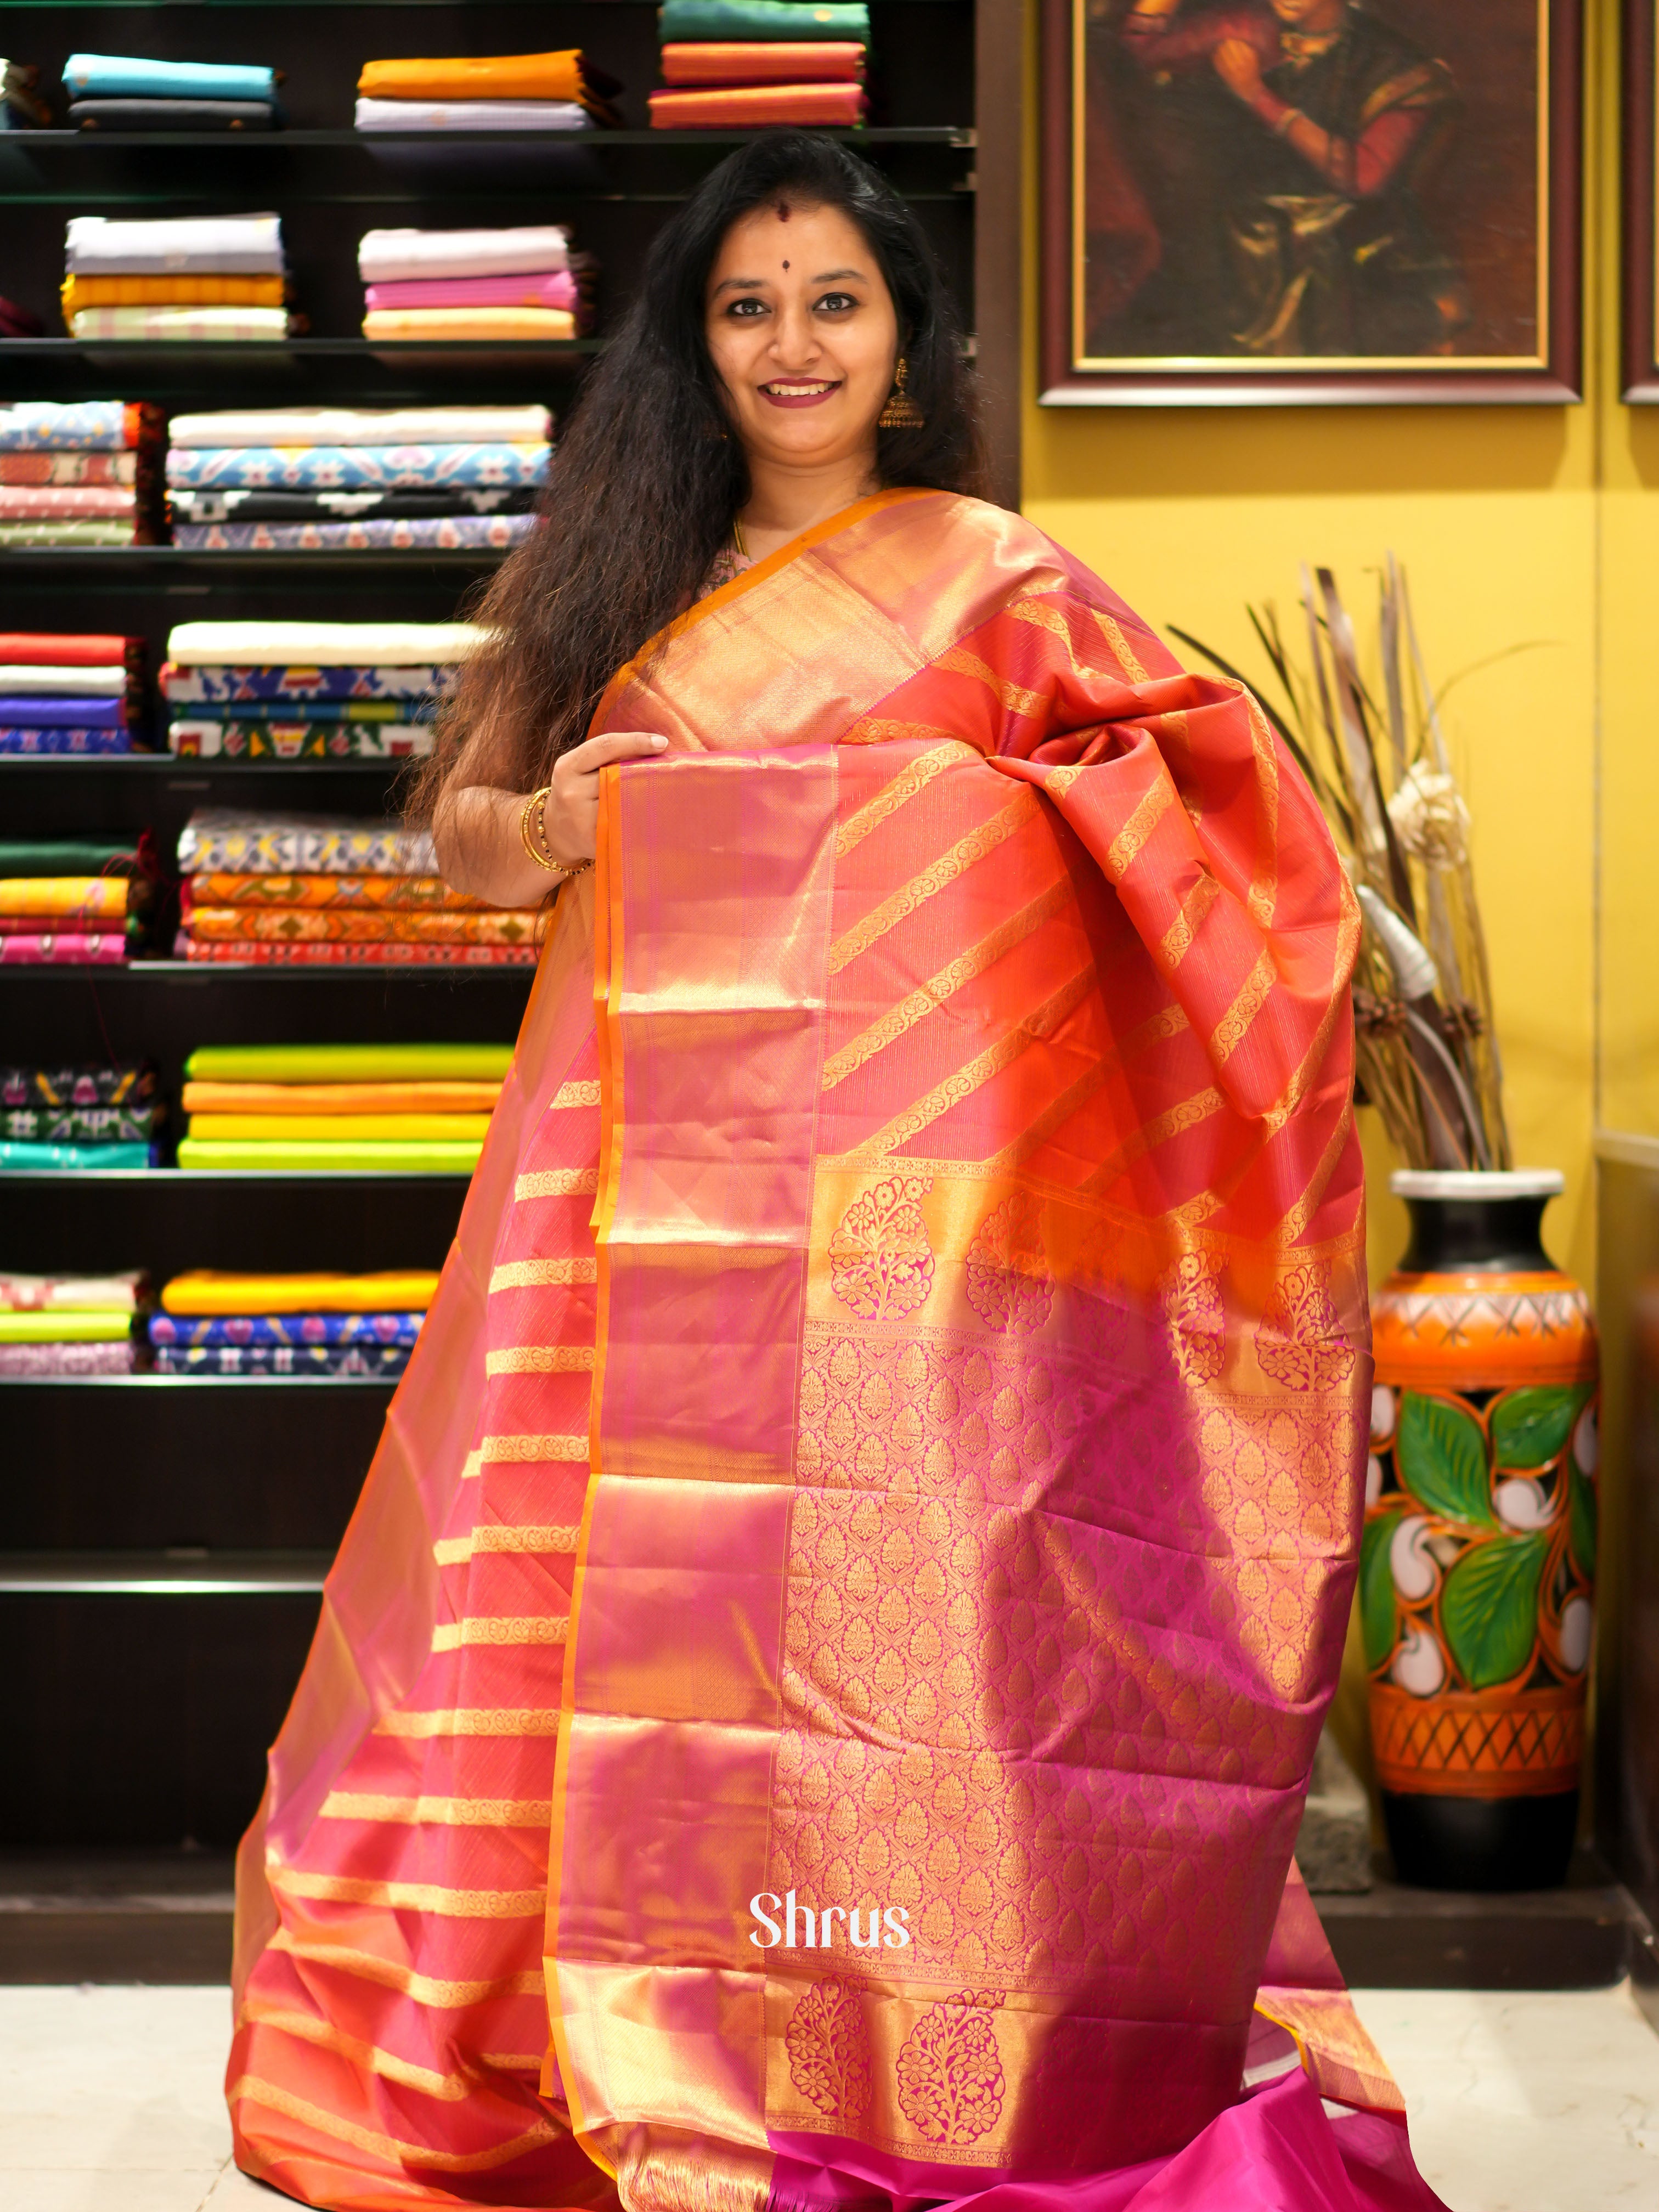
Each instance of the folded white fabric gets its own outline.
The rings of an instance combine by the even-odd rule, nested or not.
[[[279,217],[274,214],[164,219],[124,220],[96,216],[76,216],[67,222],[66,268],[69,274],[280,274],[284,269]]]
[[[0,664],[0,696],[10,697],[28,696],[105,697],[124,696],[128,681],[125,669],[118,665],[92,666]]]
[[[168,443],[174,448],[214,449],[270,447],[425,446],[437,444],[544,442],[550,434],[552,417],[544,405],[366,409],[306,408],[228,410],[173,415],[168,422]]]
[[[489,634],[477,625],[462,623],[418,624],[383,622],[343,623],[273,621],[234,622],[206,621],[178,625],[169,633],[168,657],[176,666],[222,665],[241,667],[406,666],[440,665],[464,659],[483,643]]]
[[[70,320],[70,336],[83,340],[158,339],[211,341],[282,341],[288,334],[289,319],[285,308],[233,306],[128,307],[95,307],[77,311]]]
[[[14,1312],[81,1310],[131,1312],[136,1309],[138,1288],[144,1279],[142,1271],[133,1270],[104,1278],[16,1274],[0,1274],[0,1310]]]
[[[365,283],[437,276],[469,276],[553,272],[568,267],[568,232],[562,226],[545,225],[507,229],[455,231],[380,230],[365,233],[359,245],[359,274]]]
[[[360,97],[356,103],[356,128],[364,131],[582,131],[594,128],[592,119],[579,103],[552,100],[486,100],[438,101],[394,100]]]

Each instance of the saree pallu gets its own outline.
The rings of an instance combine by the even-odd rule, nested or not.
[[[227,2080],[241,2166],[319,2206],[625,2204],[634,2212],[983,2200],[991,2207],[1423,2208],[1391,2081],[1354,2017],[1289,1856],[1353,1589],[1370,1373],[1347,988],[1358,918],[1315,805],[1252,701],[1234,684],[1188,677],[1101,583],[1016,517],[940,494],[866,501],[715,591],[606,693],[597,726],[661,731],[667,755],[603,774],[596,873],[565,893],[441,1288],[326,1591],[319,1636],[239,1862],[238,2029]]]

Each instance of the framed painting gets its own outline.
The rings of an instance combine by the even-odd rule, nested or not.
[[[1571,402],[1580,397],[1581,0],[1042,0],[1042,401],[1054,405]],[[1650,331],[1652,325],[1653,67],[1647,73]],[[1656,0],[1644,0],[1650,58]]]
[[[1659,285],[1655,270],[1659,260],[1659,142],[1656,134],[1656,80],[1659,69],[1659,0],[1626,0],[1624,20],[1623,241],[1625,266],[1622,291],[1623,398],[1631,404],[1659,404]]]

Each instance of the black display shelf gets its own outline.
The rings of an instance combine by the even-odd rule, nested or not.
[[[9,1391],[92,1391],[145,1389],[206,1391],[258,1389],[378,1391],[387,1402],[395,1389],[395,1379],[368,1376],[293,1375],[251,1374],[247,1375],[134,1373],[118,1375],[57,1376],[0,1376],[0,1397]]]
[[[4,150],[121,149],[187,149],[217,156],[228,149],[353,149],[368,151],[381,146],[408,146],[436,151],[451,147],[531,148],[550,153],[625,151],[644,147],[673,153],[714,147],[725,152],[760,135],[754,130],[603,130],[568,135],[540,131],[363,131],[347,127],[334,129],[287,129],[272,132],[119,132],[80,129],[37,130],[8,135]],[[971,125],[944,125],[929,126],[832,128],[816,125],[821,135],[847,143],[859,149],[902,146],[973,149],[977,137]],[[216,7],[229,0],[210,0]]]

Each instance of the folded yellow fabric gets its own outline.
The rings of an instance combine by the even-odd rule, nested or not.
[[[81,310],[100,307],[164,305],[236,305],[279,307],[283,304],[286,280],[281,276],[192,275],[68,276],[60,285],[64,320]]]
[[[178,1165],[181,1170],[311,1173],[379,1172],[409,1175],[471,1174],[482,1147],[482,1140],[325,1140],[301,1142],[270,1139],[254,1141],[222,1141],[185,1137],[178,1146]]]
[[[186,1081],[182,1089],[184,1110],[195,1115],[340,1116],[403,1115],[486,1115],[497,1101],[501,1085],[495,1081],[448,1080],[289,1083],[199,1081]]]
[[[319,1312],[401,1312],[427,1309],[440,1279],[435,1272],[391,1271],[362,1275],[329,1273],[257,1274],[196,1269],[173,1279],[163,1287],[161,1302],[167,1311],[183,1316],[258,1315]]]
[[[272,1139],[286,1142],[359,1141],[386,1139],[482,1141],[489,1127],[489,1114],[245,1114],[231,1112],[197,1112],[191,1115],[188,1137],[193,1140],[244,1142]]]
[[[518,340],[568,341],[576,336],[575,317],[570,311],[549,308],[472,307],[419,309],[373,309],[363,315],[362,330],[365,338],[392,340]]]
[[[185,1063],[185,1076],[195,1081],[280,1084],[362,1083],[503,1080],[512,1063],[514,1045],[428,1042],[372,1045],[329,1044],[203,1046],[192,1052]]]
[[[579,49],[526,55],[446,58],[404,58],[366,62],[357,82],[358,94],[368,97],[448,100],[467,99],[540,99],[580,102],[585,96]]]
[[[0,1342],[97,1342],[122,1340],[131,1334],[133,1318],[131,1311],[57,1311],[0,1312]]]
[[[33,915],[108,920],[125,916],[128,909],[129,880],[119,877],[29,877],[0,878],[0,916]]]

